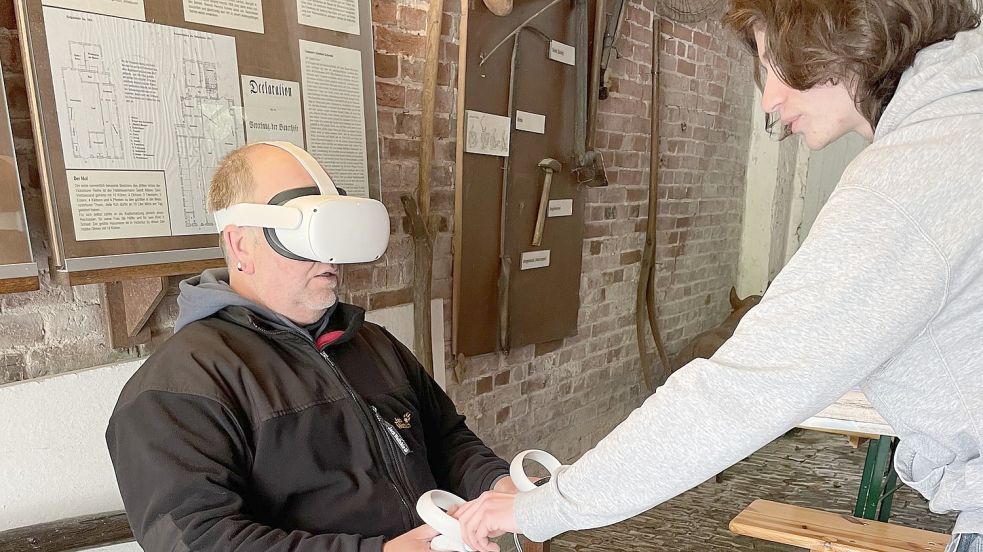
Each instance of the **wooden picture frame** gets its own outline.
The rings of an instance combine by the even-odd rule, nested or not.
[[[9,293],[39,290],[38,268],[33,256],[26,219],[22,192],[13,140],[5,88],[0,67],[0,293]]]

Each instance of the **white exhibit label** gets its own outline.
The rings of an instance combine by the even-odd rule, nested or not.
[[[46,6],[57,7],[113,16],[143,21],[146,19],[145,13],[144,0],[43,0],[42,5]]]
[[[69,192],[74,211],[75,240],[79,241],[144,237],[171,236],[164,172],[156,171],[67,170]]]
[[[369,183],[366,144],[365,113],[363,97],[361,53],[355,50],[301,40],[300,45],[304,113],[307,149],[331,177],[335,184],[352,196],[369,197]]]
[[[573,212],[573,199],[560,199],[556,200],[549,200],[547,216],[550,217],[556,217],[571,216]]]
[[[71,170],[158,171],[163,174],[171,236],[215,233],[213,219],[207,211],[207,192],[212,175],[223,156],[244,143],[241,115],[241,101],[235,40],[231,37],[174,27],[47,7],[43,12],[65,168]]]
[[[500,116],[466,109],[466,132],[465,151],[471,153],[507,157],[509,153],[509,149],[511,129],[511,121],[510,117]]]
[[[359,9],[358,0],[297,0],[297,8],[299,23],[305,25],[357,35],[359,34]]]
[[[244,114],[247,144],[263,141],[288,141],[302,148],[304,144],[300,87],[299,83],[255,76],[243,75],[242,80]]]
[[[534,133],[543,134],[545,130],[546,117],[543,115],[517,110],[516,113],[516,130],[520,130]]]
[[[263,10],[261,0],[184,0],[184,16],[186,21],[196,23],[264,34]]]
[[[551,39],[549,50],[549,59],[570,65],[574,65],[576,51],[574,47]]]
[[[520,270],[524,270],[548,267],[550,264],[550,250],[543,250],[539,251],[526,252],[522,253]]]

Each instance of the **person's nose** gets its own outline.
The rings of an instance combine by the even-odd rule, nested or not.
[[[786,101],[790,88],[775,75],[771,74],[765,77],[764,86],[761,99],[762,108],[765,113],[772,113],[779,110]]]

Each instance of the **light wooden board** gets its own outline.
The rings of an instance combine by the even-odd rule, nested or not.
[[[822,550],[828,552],[899,552],[903,551],[922,552],[943,552],[950,539],[948,535],[817,510],[757,499],[730,523],[730,530],[738,534],[813,550]]]
[[[889,424],[874,408],[860,390],[853,390],[843,396],[839,400],[798,426],[802,428],[860,437],[875,438],[882,436],[897,436],[894,430]]]

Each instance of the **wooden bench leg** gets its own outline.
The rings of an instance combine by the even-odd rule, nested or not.
[[[858,497],[853,516],[873,520],[878,519],[878,509],[884,487],[886,472],[890,462],[892,436],[882,436],[876,440],[871,440],[868,444],[868,449]]]
[[[520,536],[519,538],[522,548],[522,552],[550,552],[550,545],[549,541],[541,543],[530,541],[525,538]]]

